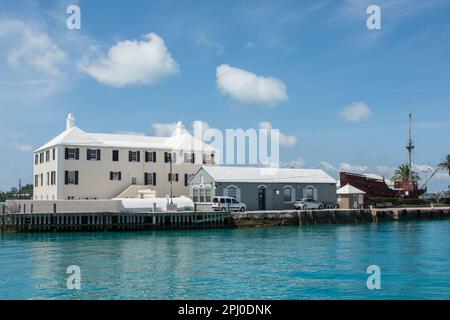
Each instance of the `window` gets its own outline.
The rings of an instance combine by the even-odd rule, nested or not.
[[[195,163],[195,153],[184,153],[184,163]]]
[[[45,154],[41,153],[39,155],[39,162],[42,163],[44,162],[44,155]]]
[[[56,183],[56,171],[52,171],[51,174],[51,185],[55,185]]]
[[[230,186],[226,189],[228,189],[228,196],[234,198],[236,198],[237,194],[237,187],[233,186]]]
[[[303,198],[308,199],[310,199],[315,200],[317,197],[317,191],[315,187],[311,186],[307,186],[303,191]]]
[[[78,185],[78,171],[65,171],[65,184],[68,185]]]
[[[214,164],[214,154],[212,153],[210,154],[203,154],[203,164],[207,164],[206,165],[210,164]]]
[[[144,182],[145,185],[151,185],[155,186],[156,184],[156,173],[145,173]]]
[[[207,187],[205,189],[205,202],[209,203],[210,201],[211,203],[211,188]]]
[[[87,149],[87,159],[88,161],[92,160],[99,161],[101,160],[101,153],[100,149]]]
[[[79,160],[79,148],[65,148],[65,159],[68,160]]]
[[[178,182],[178,179],[179,177],[178,173],[172,173],[172,176],[169,172],[168,177],[168,181],[171,182],[171,181]]]
[[[176,163],[177,157],[176,158],[176,154],[174,151],[173,153],[165,152],[164,156],[165,162],[166,163],[173,162],[171,163]]]
[[[131,181],[132,185],[136,185],[137,183],[137,178],[136,177],[132,177],[132,183]]]
[[[38,187],[38,175],[35,175],[34,179],[35,177],[35,187]]]
[[[145,154],[145,162],[156,162],[156,152],[150,152],[146,151]]]
[[[50,150],[47,150],[45,153],[45,161],[48,162],[50,161]]]
[[[283,201],[287,203],[295,202],[294,191],[294,189],[290,186],[285,186],[283,190]]]
[[[56,156],[56,150],[54,147],[52,150],[52,160],[55,160]]]
[[[110,172],[110,180],[113,181],[120,181],[121,179],[121,172]]]
[[[39,162],[39,158],[38,154],[35,154],[34,158],[35,157],[34,163],[35,161],[35,165],[37,165]]]
[[[199,202],[199,189],[196,187],[194,187],[193,190],[193,201],[194,203]]]
[[[40,183],[41,181],[40,185],[43,186],[43,183],[44,177],[42,172],[40,175]]]
[[[140,162],[140,152],[138,151],[129,151],[129,162]]]
[[[46,174],[47,185],[50,185],[50,174],[48,171]]]
[[[117,162],[119,161],[119,150],[112,150],[112,161]]]

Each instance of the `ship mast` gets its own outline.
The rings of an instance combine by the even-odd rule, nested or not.
[[[412,178],[412,153],[415,147],[412,138],[412,113],[410,113],[409,116],[409,139],[406,148],[408,150],[409,160],[409,164],[408,162],[409,168],[409,179],[411,182]]]

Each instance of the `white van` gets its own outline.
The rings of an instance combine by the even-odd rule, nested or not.
[[[212,207],[214,211],[228,211],[226,210],[235,211],[239,211],[243,212],[246,211],[246,205],[243,203],[241,203],[234,198],[230,197],[222,196],[218,196],[220,197],[214,197],[212,201]]]

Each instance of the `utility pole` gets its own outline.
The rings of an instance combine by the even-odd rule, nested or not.
[[[168,153],[168,158],[170,166],[170,204],[173,205],[173,182],[172,165],[172,154],[170,153]]]
[[[412,113],[410,113],[409,116],[409,139],[406,148],[408,150],[409,160],[409,179],[411,182],[412,178],[412,153],[415,147],[412,138]]]

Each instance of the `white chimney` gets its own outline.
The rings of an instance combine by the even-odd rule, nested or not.
[[[69,130],[75,126],[75,119],[72,113],[69,113],[66,119],[66,130]]]

